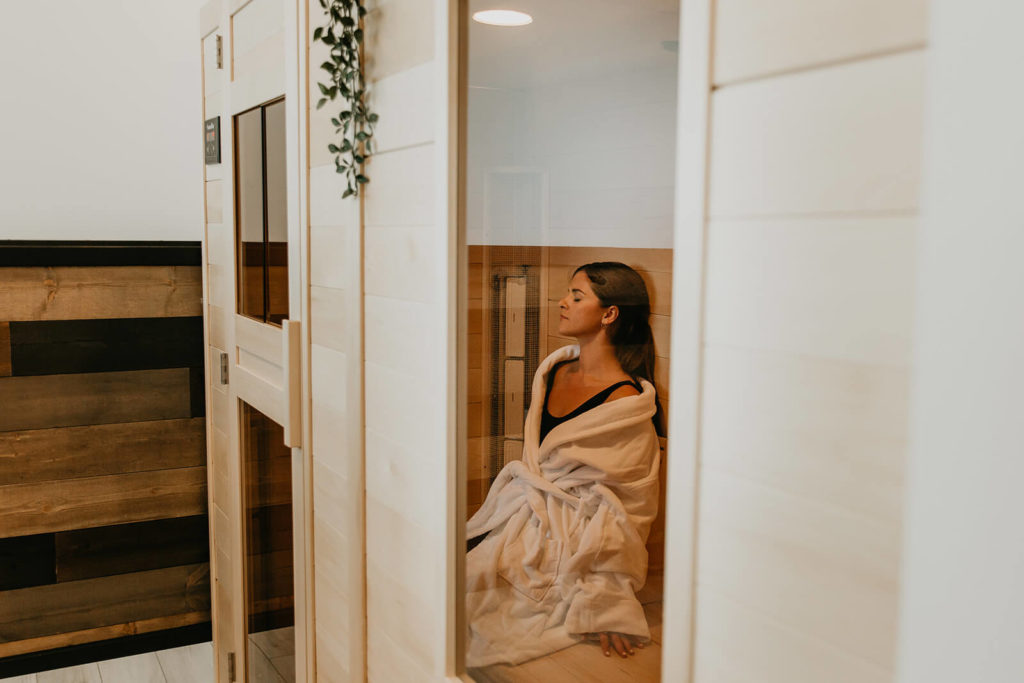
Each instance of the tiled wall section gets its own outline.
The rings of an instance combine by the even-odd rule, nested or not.
[[[717,1],[711,128],[704,385],[701,453],[695,681],[756,680],[766,683],[881,682],[893,680],[907,424],[909,363],[924,80],[925,0],[886,3],[833,0],[824,3]]]

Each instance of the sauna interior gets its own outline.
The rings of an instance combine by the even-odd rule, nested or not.
[[[467,518],[479,509],[501,467],[521,458],[534,374],[540,362],[557,349],[576,341],[558,334],[558,300],[565,296],[574,269],[589,262],[616,261],[629,265],[642,276],[650,298],[656,358],[654,383],[663,414],[668,415],[669,396],[674,168],[678,46],[678,3],[646,1],[590,13],[585,2],[521,3],[535,21],[528,33],[471,19],[467,27],[465,111],[465,256],[468,266],[466,347],[467,369]],[[665,533],[664,497],[668,463],[662,437],[659,511],[647,541],[648,580],[638,594],[651,632],[651,643],[627,661],[605,662],[596,643],[583,643],[516,666],[500,664],[469,670],[475,681],[577,680],[595,676],[604,681],[660,681],[662,591]],[[480,1],[468,3],[470,16],[492,5]]]

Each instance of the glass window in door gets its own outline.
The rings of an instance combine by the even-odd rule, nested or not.
[[[286,165],[284,100],[280,99],[239,114],[235,116],[236,226],[238,277],[238,312],[266,323],[279,325],[288,315]]]

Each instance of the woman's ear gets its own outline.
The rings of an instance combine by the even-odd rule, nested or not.
[[[617,319],[619,314],[619,310],[617,306],[613,305],[608,307],[603,316],[601,322],[604,327],[611,324]]]

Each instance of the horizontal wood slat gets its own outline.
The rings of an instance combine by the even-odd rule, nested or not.
[[[56,582],[55,567],[55,540],[53,534],[43,534],[0,539],[0,591],[5,591],[33,586],[50,584]],[[4,599],[0,592],[0,600]]]
[[[0,377],[10,376],[12,373],[10,328],[8,322],[0,322]]]
[[[0,431],[181,418],[191,417],[189,369],[185,368],[102,373],[0,378]]]
[[[673,249],[618,248],[608,247],[548,247],[549,264],[553,266],[563,266],[575,268],[588,263],[603,261],[616,261],[624,263],[638,270],[672,273]]]
[[[177,419],[6,432],[0,433],[0,486],[7,485],[186,467],[200,467],[206,464],[205,418]]]
[[[10,323],[10,337],[12,373],[17,376],[32,375],[103,372],[186,367],[201,367],[203,363],[203,336],[202,317],[192,317],[43,321],[24,321]],[[0,342],[4,332],[0,328]]]
[[[0,274],[0,320],[14,321],[35,320],[61,320],[103,318],[133,318],[191,316],[201,315],[201,268],[196,266],[128,266],[124,267],[65,267],[5,268]]]
[[[56,582],[66,582],[206,562],[209,557],[208,519],[206,515],[194,516],[55,533],[55,546]]]
[[[209,611],[210,604],[209,564],[201,563],[115,576],[7,591],[0,602],[0,656],[9,655],[13,649],[7,646],[13,642],[106,626],[110,626],[163,617]]]
[[[137,620],[115,625],[91,628],[5,643],[0,643],[0,658],[55,649],[69,646],[87,644],[121,637],[172,629],[209,622],[211,618],[210,611],[206,610],[147,619]]]
[[[144,472],[0,487],[0,538],[176,517],[206,514],[206,467],[195,467],[149,472]]]

